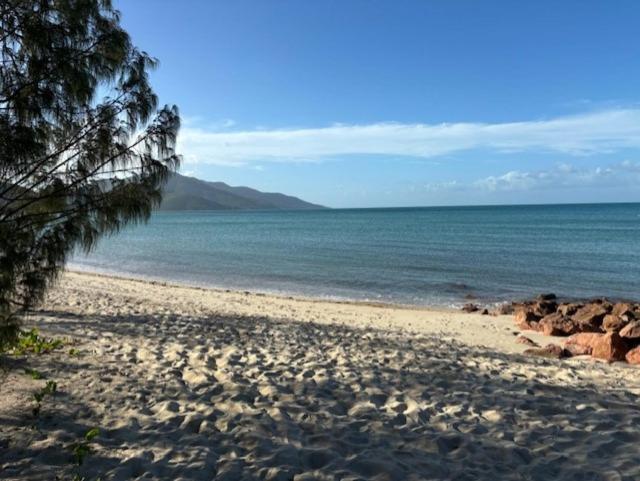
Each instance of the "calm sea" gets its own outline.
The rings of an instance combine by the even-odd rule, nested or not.
[[[71,263],[71,268],[190,283],[198,285],[315,296],[425,305],[457,305],[472,297],[486,303],[532,296],[543,291],[569,297],[609,296],[616,298],[640,298],[640,204],[579,205],[350,209],[314,211],[244,212],[184,212],[155,214],[148,224],[134,227],[102,241],[96,250],[88,256],[76,256]]]

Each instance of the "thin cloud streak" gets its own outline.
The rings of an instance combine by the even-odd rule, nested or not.
[[[555,168],[530,172],[514,170],[501,175],[485,177],[470,183],[463,183],[456,181],[424,184],[423,188],[425,192],[463,191],[468,192],[499,192],[518,191],[522,192],[549,189],[563,189],[593,187],[604,188],[612,187],[625,188],[634,187],[637,191],[640,180],[640,163],[628,161],[624,161],[610,166],[582,169],[569,164],[560,164]]]
[[[177,144],[186,162],[235,166],[259,162],[316,162],[324,159],[355,155],[376,155],[431,158],[462,151],[479,150],[501,153],[512,153],[532,150],[559,153],[575,156],[615,152],[622,149],[640,147],[640,109],[616,109],[544,120],[492,124],[484,123],[417,124],[383,123],[364,125],[346,125],[338,124],[328,127],[273,130],[235,131],[200,128],[189,125],[182,130]]]

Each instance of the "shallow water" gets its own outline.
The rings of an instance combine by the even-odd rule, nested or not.
[[[507,206],[370,209],[345,209],[310,211],[246,212],[180,212],[155,214],[148,224],[130,228],[113,237],[104,240],[90,256],[77,255],[70,263],[73,268],[238,289],[425,305],[457,305],[472,297],[484,302],[507,300],[551,291],[566,297],[608,296],[618,298],[638,298],[640,283],[640,204],[599,204],[591,205]]]

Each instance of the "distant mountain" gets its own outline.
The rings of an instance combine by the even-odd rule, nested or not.
[[[221,182],[210,182],[191,177],[184,176],[176,173],[171,176],[164,188],[163,200],[160,209],[173,211],[180,210],[273,210],[296,209],[321,209],[325,207],[303,201],[299,198],[278,193],[265,193],[246,187],[234,187]]]

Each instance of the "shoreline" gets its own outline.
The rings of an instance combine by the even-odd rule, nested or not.
[[[262,290],[244,289],[232,287],[228,288],[219,286],[168,280],[152,276],[138,276],[133,274],[86,270],[75,268],[68,268],[63,272],[89,276],[128,281],[134,281],[167,287],[185,288],[222,293],[248,294],[255,296],[267,296],[282,299],[310,302],[330,303],[352,305],[360,305],[373,307],[444,312],[458,312],[463,303],[480,301],[474,298],[461,301],[460,307],[456,307],[445,305],[416,304],[397,302],[376,301],[364,299],[323,296],[318,296]],[[477,303],[483,307],[497,305],[502,303]]]

